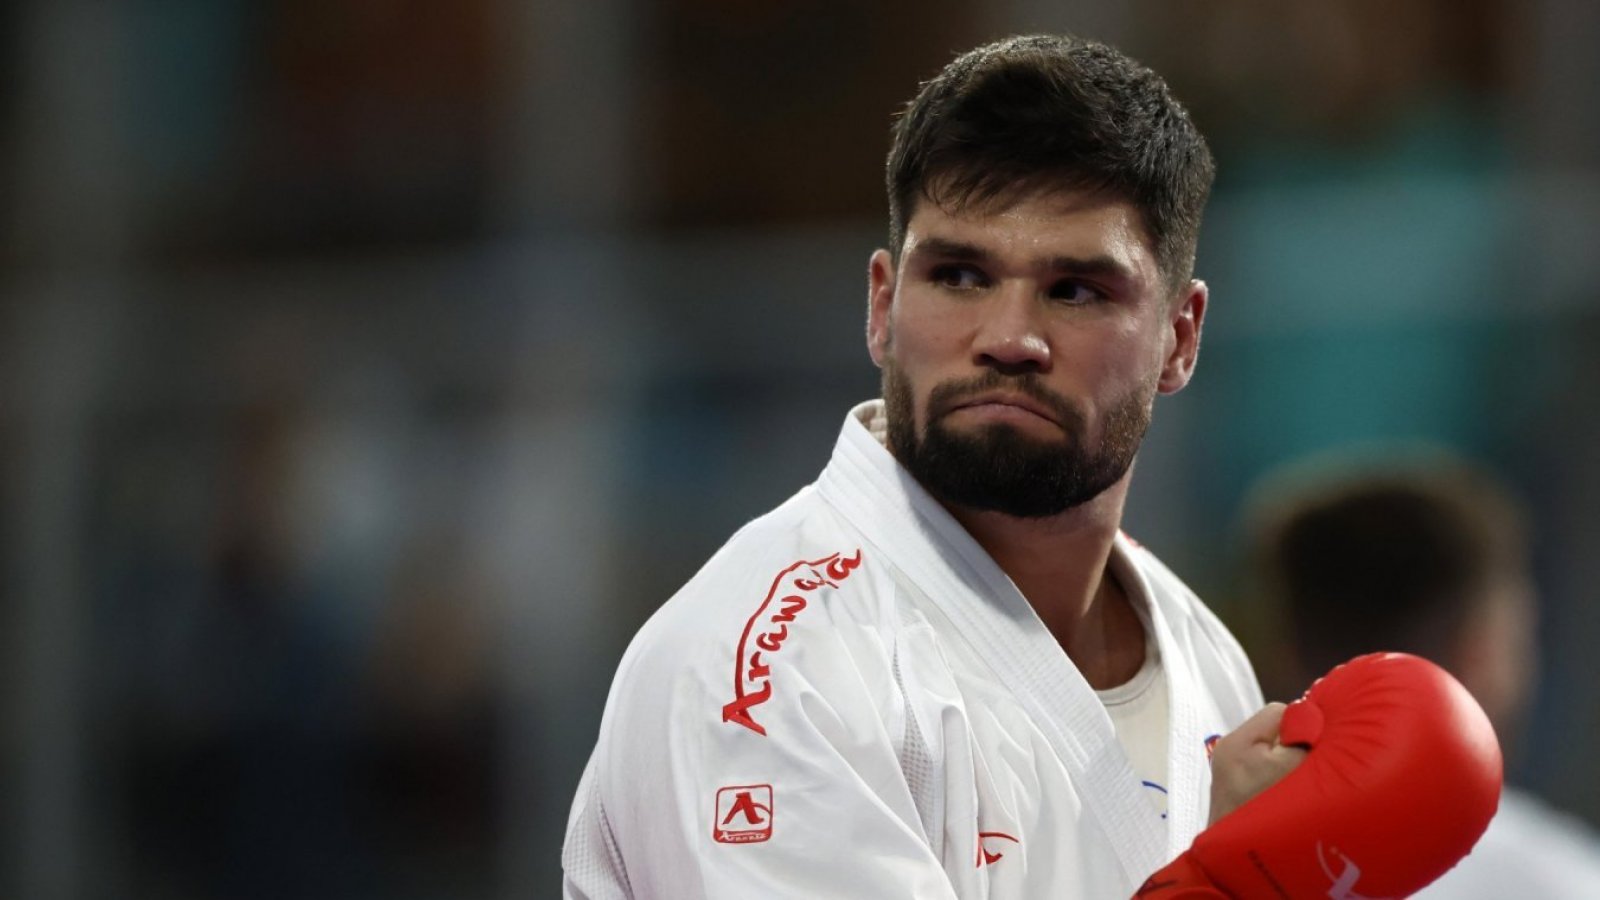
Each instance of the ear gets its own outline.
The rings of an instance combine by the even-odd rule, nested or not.
[[[896,289],[896,273],[894,261],[886,249],[877,249],[869,259],[869,307],[866,334],[869,353],[875,365],[882,367],[886,358],[890,333],[889,318]]]
[[[1173,306],[1169,314],[1166,354],[1158,382],[1158,390],[1164,394],[1174,393],[1186,386],[1192,376],[1197,359],[1203,323],[1208,301],[1208,287],[1203,281],[1191,280],[1181,300]]]
[[[1534,587],[1524,579],[1513,579],[1496,586],[1465,619],[1451,648],[1452,658],[1442,660],[1480,704],[1497,727],[1510,724],[1523,709],[1532,690],[1537,669],[1537,614]]]

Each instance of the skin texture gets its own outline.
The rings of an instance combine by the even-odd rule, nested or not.
[[[1279,729],[1286,705],[1275,702],[1269,704],[1232,732],[1219,739],[1213,750],[1211,800],[1208,824],[1214,823],[1292,771],[1306,757],[1305,749],[1278,743]]]
[[[1000,428],[1037,444],[1096,449],[1121,440],[1136,448],[1156,393],[1173,393],[1188,383],[1196,360],[1207,297],[1205,285],[1193,280],[1176,297],[1169,293],[1136,209],[1124,201],[1067,190],[1024,196],[1014,202],[957,210],[922,201],[911,214],[898,262],[886,249],[875,252],[869,264],[868,347],[874,361],[885,373],[885,394],[908,393],[911,433],[925,435],[931,418],[956,434],[973,435]],[[1106,687],[1125,682],[1143,662],[1143,631],[1117,583],[1104,572],[1124,504],[1131,467],[1092,497],[1055,515],[1023,517],[941,501],[1010,576],[1093,686]],[[948,395],[930,412],[930,399],[940,387],[984,382],[995,373],[1031,382],[1033,389],[991,388]],[[898,429],[891,408],[891,450],[902,455],[892,437]],[[1117,435],[1134,422],[1136,435]]]

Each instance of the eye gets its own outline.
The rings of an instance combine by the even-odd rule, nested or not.
[[[1048,295],[1052,300],[1058,300],[1071,304],[1082,304],[1094,302],[1105,299],[1105,295],[1100,291],[1084,282],[1072,279],[1064,279],[1051,286]]]
[[[930,273],[930,280],[934,283],[946,288],[957,290],[973,290],[988,286],[989,280],[982,271],[970,265],[950,264],[942,264],[934,267]]]

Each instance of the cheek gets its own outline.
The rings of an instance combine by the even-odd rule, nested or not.
[[[923,432],[923,419],[916,389],[902,367],[890,360],[882,367],[881,391],[888,423],[889,440],[892,448],[906,449],[917,445]]]
[[[911,294],[898,304],[890,320],[890,330],[905,355],[921,358],[932,358],[958,351],[973,330],[972,312],[951,304],[934,304]]]
[[[1076,372],[1091,383],[1105,385],[1115,394],[1131,385],[1145,383],[1158,366],[1160,358],[1159,347],[1152,348],[1150,337],[1137,321],[1126,321],[1089,329],[1063,330],[1053,345],[1058,364]]]
[[[958,374],[957,367],[950,361],[959,357],[959,352],[940,330],[927,328],[927,319],[891,318],[885,341],[882,390],[892,418],[910,422],[918,435],[926,425],[926,407],[928,397],[935,385]]]
[[[1132,323],[1115,338],[1115,345],[1132,382],[1142,387],[1155,385],[1162,373],[1167,355],[1167,333],[1161,322],[1153,322],[1140,319]]]
[[[883,355],[885,362],[898,370],[898,377],[909,384],[919,402],[933,383],[959,373],[960,362],[965,359],[960,324],[947,315],[935,315],[924,309],[907,308],[914,304],[901,304],[889,318],[885,332]]]

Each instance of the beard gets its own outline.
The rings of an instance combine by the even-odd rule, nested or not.
[[[892,361],[885,363],[883,378],[889,449],[926,490],[944,504],[1024,518],[1041,518],[1056,515],[1089,501],[1122,479],[1130,468],[1150,422],[1153,387],[1134,391],[1111,407],[1105,417],[1099,445],[1088,447],[1086,419],[1070,402],[1045,388],[1033,374],[1008,375],[992,369],[975,378],[938,384],[929,395],[927,424],[922,435],[916,433],[913,390],[904,375]],[[964,398],[995,389],[1015,391],[1047,406],[1064,431],[1061,441],[1044,441],[1030,437],[1007,424],[990,425],[971,433],[952,430],[943,420]]]

